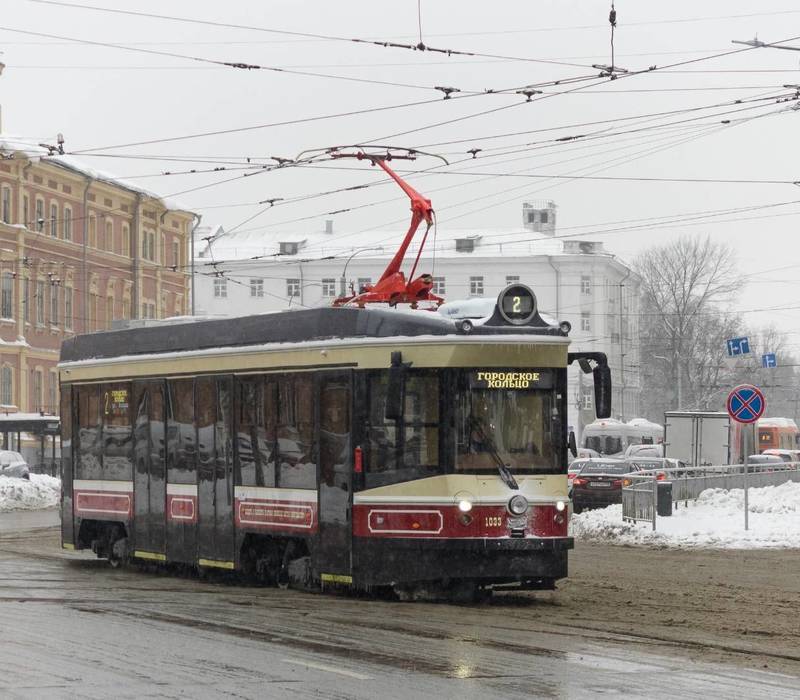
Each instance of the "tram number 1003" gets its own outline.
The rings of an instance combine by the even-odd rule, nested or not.
[[[485,527],[502,527],[503,523],[502,520],[502,516],[486,516],[485,519]]]

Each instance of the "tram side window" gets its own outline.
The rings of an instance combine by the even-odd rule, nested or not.
[[[388,384],[388,372],[382,371],[371,374],[368,382],[369,400],[368,438],[369,442],[366,470],[366,487],[368,488],[426,477],[441,472],[439,457],[439,377],[432,373],[410,373],[406,379],[402,420],[387,419],[385,415]]]
[[[193,379],[178,379],[168,381],[168,393],[168,483],[178,483],[193,484],[197,482],[195,461],[196,455],[196,447],[195,443],[193,383]]]
[[[131,386],[127,383],[102,384],[100,388],[101,393],[103,426],[103,478],[109,480],[126,481],[132,479],[132,430],[130,416]]]
[[[195,420],[197,428],[197,442],[196,459],[198,474],[198,481],[209,481],[213,479],[214,464],[216,457],[215,432],[216,408],[215,383],[213,378],[205,377],[198,377],[195,384]]]
[[[278,397],[277,446],[278,450],[278,486],[284,488],[316,488],[317,482],[314,437],[314,412],[313,379],[311,375],[300,374],[281,377],[277,379]]]
[[[275,447],[276,395],[277,387],[275,382],[258,378],[239,379],[238,386],[237,446],[239,477],[236,482],[244,486],[275,487]]]
[[[78,453],[76,461],[76,479],[102,479],[102,461],[101,428],[99,396],[99,387],[95,385],[76,387],[76,398],[78,406]]]

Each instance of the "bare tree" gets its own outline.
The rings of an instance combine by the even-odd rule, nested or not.
[[[708,405],[711,399],[705,395],[705,385],[716,382],[715,367],[722,364],[722,345],[716,353],[712,348],[725,339],[725,334],[736,330],[735,319],[720,313],[718,306],[728,301],[741,282],[730,246],[715,242],[707,237],[684,237],[644,252],[633,264],[642,281],[641,358],[644,396],[642,402],[652,420],[663,420],[663,408],[692,408]]]

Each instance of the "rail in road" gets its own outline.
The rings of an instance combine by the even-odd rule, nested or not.
[[[544,610],[560,603],[549,595],[500,595],[492,604],[473,606],[417,604],[221,584],[131,570],[114,570],[86,555],[64,554],[57,549],[57,532],[0,533],[0,564],[5,575],[0,594],[0,627],[4,632],[4,673],[0,675],[0,695],[7,697],[219,697],[228,693],[240,698],[286,697],[387,698],[425,697],[472,698],[607,695],[611,693],[645,697],[759,696],[768,691],[771,698],[796,697],[800,692],[799,678],[689,659],[691,641],[683,657],[664,654],[679,644],[635,633],[618,634],[569,617],[564,609],[548,624],[538,620]]]

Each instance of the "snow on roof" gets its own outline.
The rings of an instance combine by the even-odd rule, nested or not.
[[[299,259],[332,256],[342,257],[360,251],[359,259],[377,258],[387,259],[393,256],[402,240],[406,229],[401,226],[392,231],[367,231],[326,233],[318,232],[305,233],[267,232],[260,230],[244,230],[224,233],[213,240],[210,247],[216,260],[246,259],[255,256],[279,256],[281,242],[296,242],[300,244],[297,254]],[[451,258],[470,258],[548,255],[586,254],[585,250],[574,250],[573,241],[566,241],[521,227],[509,229],[450,229],[440,226],[436,232],[431,231],[426,240],[425,254],[445,255]],[[415,257],[425,231],[418,231],[407,252],[406,259]],[[474,245],[472,252],[463,252],[456,249],[456,241],[470,238]],[[591,253],[611,256],[598,247]]]
[[[25,137],[8,134],[0,134],[0,155],[5,154],[12,156],[16,154],[22,154],[26,158],[34,162],[41,162],[54,164],[84,175],[101,182],[105,182],[160,201],[169,210],[191,213],[191,210],[175,200],[167,198],[121,179],[112,174],[91,167],[71,155],[50,155],[50,150],[29,137]]]

